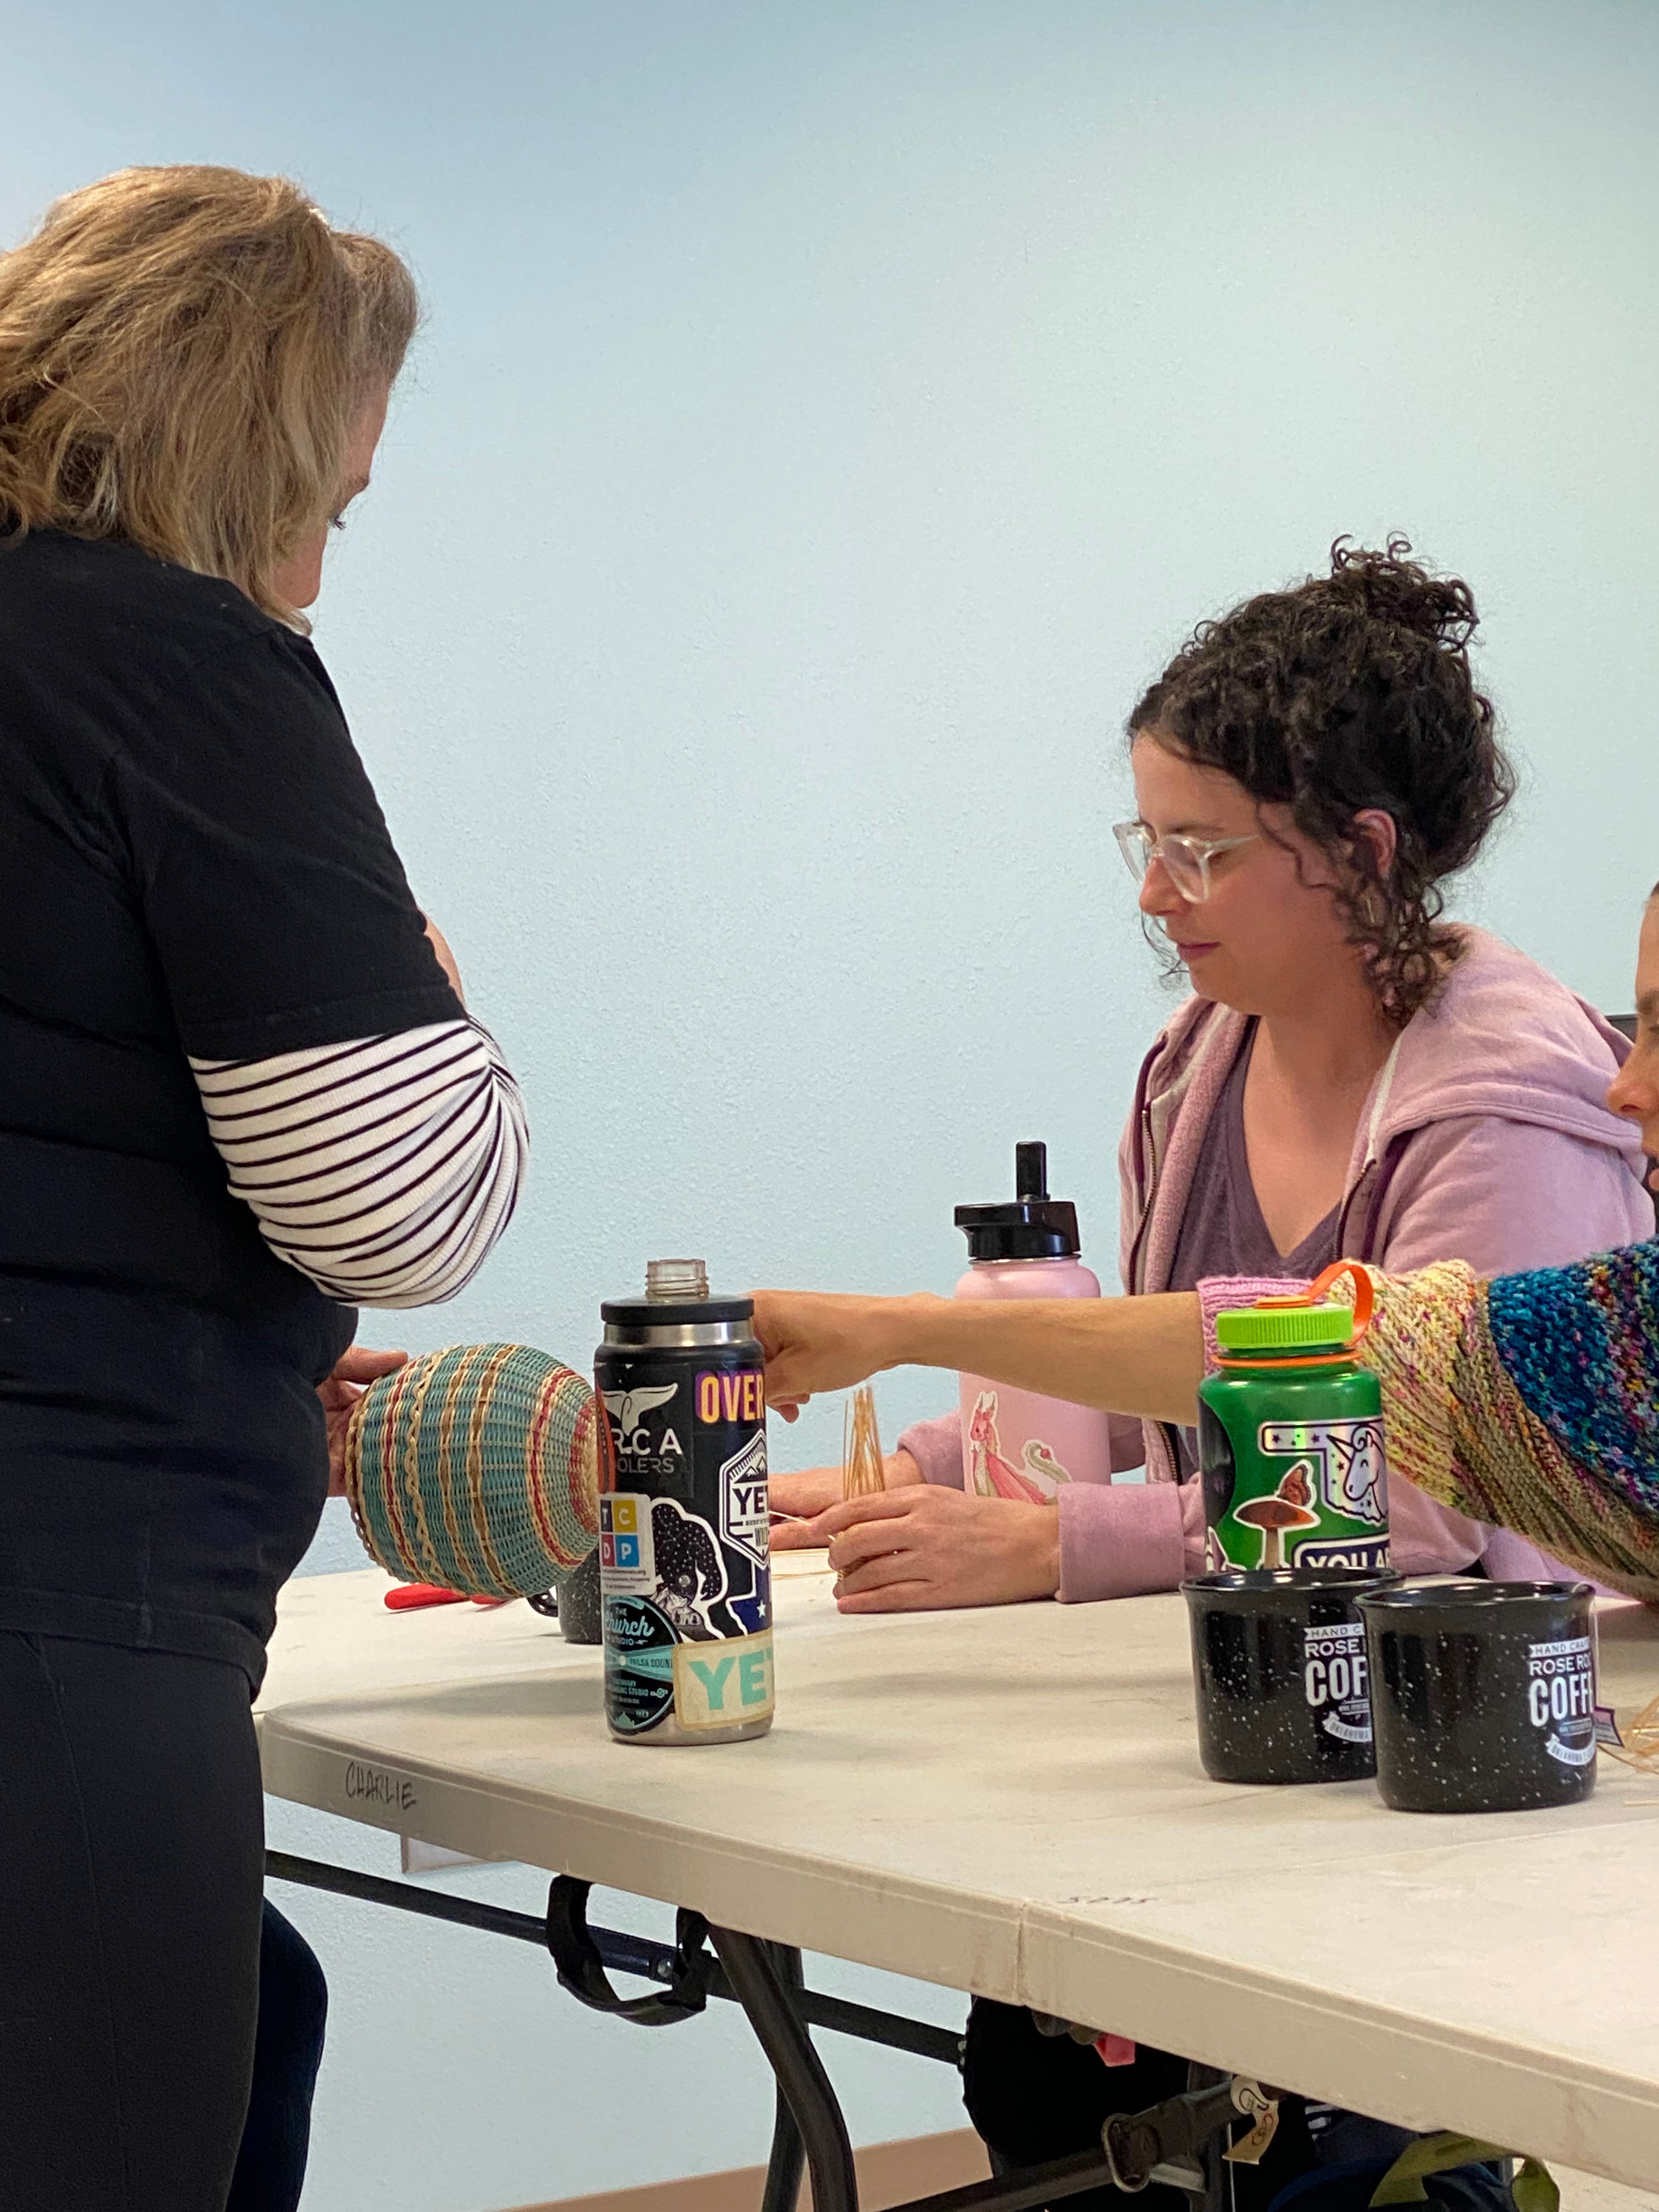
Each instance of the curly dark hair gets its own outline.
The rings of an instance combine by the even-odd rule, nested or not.
[[[1152,736],[1184,760],[1225,771],[1257,800],[1288,805],[1294,824],[1335,863],[1340,902],[1384,1015],[1401,1026],[1431,999],[1458,945],[1439,921],[1442,881],[1472,861],[1515,790],[1514,770],[1497,739],[1493,704],[1475,687],[1468,651],[1478,619],[1472,592],[1461,579],[1432,577],[1397,534],[1380,550],[1333,544],[1330,574],[1252,599],[1218,620],[1202,623],[1132,713],[1128,737]],[[1397,827],[1396,857],[1386,873],[1352,823],[1366,808],[1387,811]]]

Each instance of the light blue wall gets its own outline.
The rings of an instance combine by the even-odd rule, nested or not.
[[[1528,774],[1521,803],[1463,902],[1607,1005],[1626,1004],[1635,913],[1659,866],[1649,783],[1656,678],[1659,15],[1650,6],[1064,0],[630,0],[461,8],[298,0],[283,9],[102,0],[52,13],[0,0],[0,234],[18,235],[54,193],[126,161],[204,158],[298,173],[333,214],[386,230],[415,261],[431,310],[368,500],[335,554],[318,629],[414,876],[525,1079],[536,1127],[536,1178],[510,1242],[462,1304],[370,1336],[520,1335],[583,1362],[600,1297],[629,1289],[652,1253],[703,1250],[722,1282],[945,1287],[960,1265],[951,1205],[1003,1189],[1016,1137],[1042,1134],[1098,1261],[1113,1250],[1113,1146],[1134,1064],[1163,1005],[1108,832],[1126,797],[1117,732],[1132,698],[1198,617],[1320,564],[1333,536],[1398,528],[1472,580],[1486,619],[1484,664]],[[579,2019],[528,1954],[307,1904],[337,1993],[311,2205],[465,2212],[759,2154],[763,2085],[730,2021],[631,2045]],[[845,2066],[864,2137],[950,2124],[948,2084],[915,2063],[855,2058]],[[914,1376],[883,1386],[886,1432],[945,1395]],[[349,1564],[349,1532],[330,1527],[315,1564]],[[829,1450],[829,1412],[782,1454]]]

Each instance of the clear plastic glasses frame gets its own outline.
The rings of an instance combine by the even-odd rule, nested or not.
[[[1131,875],[1138,883],[1143,881],[1154,859],[1162,861],[1174,889],[1188,903],[1201,903],[1211,896],[1211,861],[1217,856],[1257,841],[1258,833],[1220,840],[1206,840],[1176,833],[1157,840],[1145,823],[1138,820],[1114,824],[1114,836]]]

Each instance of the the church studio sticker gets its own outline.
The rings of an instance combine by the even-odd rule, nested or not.
[[[1545,1749],[1551,1758],[1569,1767],[1585,1767],[1595,1759],[1596,1748],[1595,1667],[1590,1638],[1581,1638],[1529,1644],[1528,1649],[1528,1714],[1533,1729],[1545,1733]]]

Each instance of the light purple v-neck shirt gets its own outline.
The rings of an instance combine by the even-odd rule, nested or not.
[[[1250,1022],[1204,1136],[1170,1265],[1170,1291],[1195,1291],[1201,1281],[1218,1277],[1273,1278],[1303,1283],[1316,1276],[1336,1255],[1339,1208],[1334,1206],[1289,1254],[1280,1255],[1265,1222],[1251,1178],[1244,1127],[1244,1088],[1257,1028]],[[1185,1428],[1176,1431],[1179,1476],[1183,1481],[1198,1469],[1195,1431]]]

